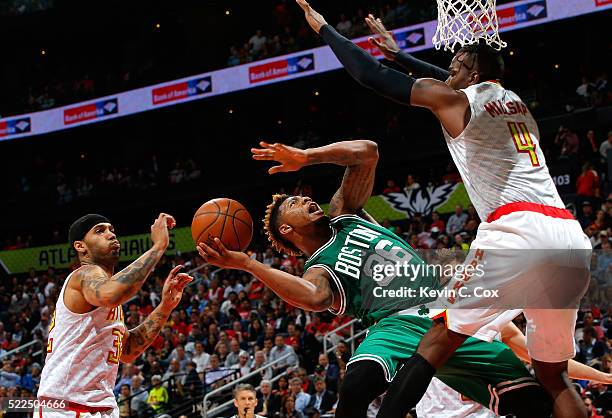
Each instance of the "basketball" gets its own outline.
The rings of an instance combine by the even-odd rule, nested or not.
[[[215,237],[219,238],[228,250],[239,251],[244,251],[251,241],[253,233],[253,222],[251,216],[244,206],[238,202],[234,200],[226,198],[217,198],[204,203],[196,212],[193,218],[191,227],[192,237],[197,246],[201,241],[210,245]]]

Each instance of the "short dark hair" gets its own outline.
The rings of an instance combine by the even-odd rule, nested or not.
[[[505,72],[505,65],[501,54],[492,47],[482,42],[464,46],[457,53],[466,53],[473,57],[472,65],[476,65],[482,81],[493,80],[502,80]]]
[[[267,206],[264,219],[264,231],[273,248],[280,252],[285,252],[291,255],[299,255],[303,253],[291,242],[282,236],[279,230],[279,223],[278,219],[279,215],[279,209],[283,202],[287,200],[290,196],[286,194],[274,194],[272,202]]]
[[[234,388],[233,393],[234,398],[236,398],[240,392],[245,391],[249,391],[256,395],[256,391],[254,387],[250,384],[239,384]]]

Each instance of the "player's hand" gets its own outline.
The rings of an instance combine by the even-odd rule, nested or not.
[[[308,23],[314,31],[318,34],[320,31],[321,27],[327,23],[323,16],[312,8],[306,0],[296,0],[297,4],[302,8],[305,14],[306,19]]]
[[[307,162],[307,156],[306,151],[279,143],[271,144],[261,141],[259,145],[263,148],[252,148],[251,150],[253,159],[265,161],[276,161],[281,164],[273,167],[268,170],[269,174],[273,174],[281,172],[287,172],[296,171],[302,168]]]
[[[182,297],[183,291],[187,284],[193,280],[193,277],[185,273],[178,273],[183,267],[182,265],[178,265],[172,269],[165,280],[162,292],[162,298],[161,303],[167,311],[172,311],[178,305]]]
[[[383,54],[385,58],[391,61],[395,60],[395,56],[400,49],[394,37],[393,33],[386,29],[380,18],[376,18],[370,13],[365,19],[366,23],[369,27],[373,34],[378,36],[370,37],[367,39],[371,44],[377,47]]]
[[[169,234],[168,230],[174,228],[176,224],[175,218],[170,215],[164,213],[160,213],[160,214],[151,227],[151,239],[154,245],[161,249],[165,250],[169,244]]]
[[[207,262],[221,268],[245,270],[246,266],[250,259],[248,255],[242,252],[227,250],[219,238],[214,238],[213,245],[208,245],[202,242],[196,247],[199,254]]]

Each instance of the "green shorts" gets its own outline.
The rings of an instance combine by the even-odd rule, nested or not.
[[[519,387],[539,385],[517,357],[506,345],[498,341],[486,342],[470,337],[460,346],[446,364],[437,371],[436,376],[446,384],[458,392],[494,411],[499,404],[499,395]],[[376,361],[383,368],[387,381],[391,382],[397,371],[400,363],[414,354],[421,339],[433,323],[430,319],[415,316],[404,315],[387,317],[368,329],[367,335],[347,364],[365,360]]]

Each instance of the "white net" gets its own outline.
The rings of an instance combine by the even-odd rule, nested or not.
[[[481,38],[490,46],[498,50],[504,48],[507,44],[500,39],[498,29],[498,23],[496,11],[496,0],[437,0],[438,8],[438,21],[436,33],[433,39],[434,46],[439,49],[443,46],[445,50],[454,51],[457,44],[461,46],[478,43]]]

